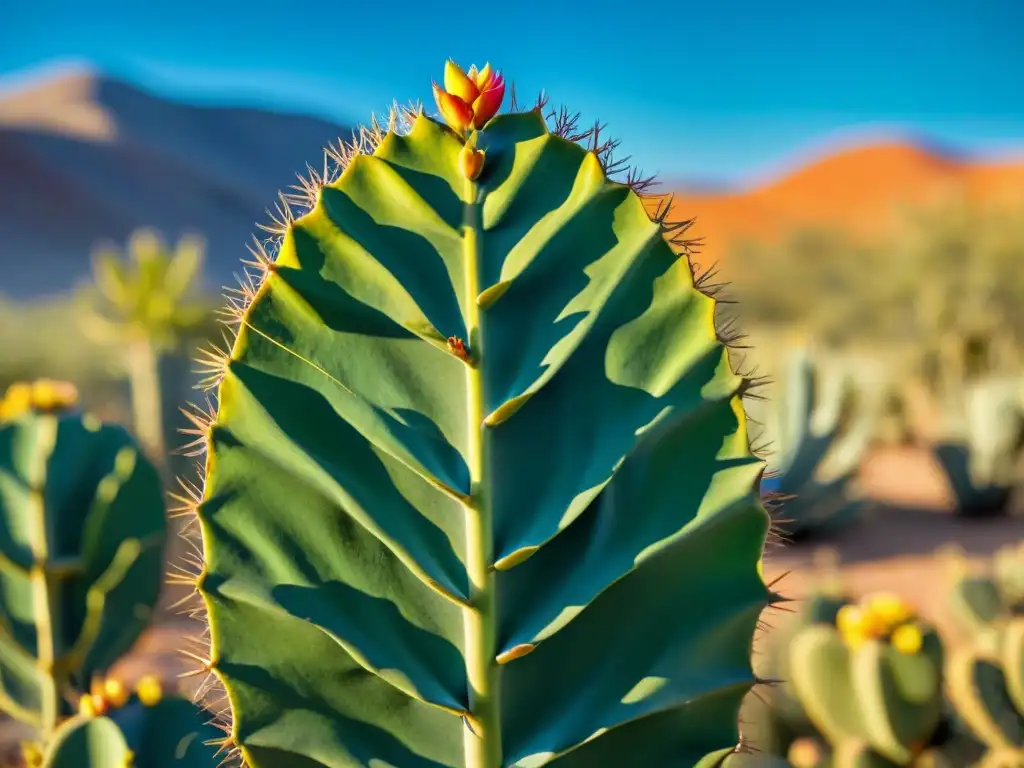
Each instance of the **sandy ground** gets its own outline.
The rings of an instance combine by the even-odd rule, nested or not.
[[[765,576],[769,580],[786,573],[775,587],[788,597],[798,601],[825,574],[831,572],[827,562],[838,562],[843,587],[854,596],[880,590],[895,591],[910,601],[950,639],[957,637],[945,609],[950,575],[948,559],[940,551],[951,544],[961,548],[971,563],[980,566],[995,549],[1006,542],[1024,539],[1024,517],[973,521],[958,519],[952,513],[951,493],[929,455],[912,449],[892,449],[874,454],[865,462],[860,479],[865,492],[875,503],[864,519],[842,531],[832,540],[809,545],[782,545],[772,549],[765,562]],[[189,693],[199,681],[192,677],[178,679],[178,675],[195,668],[197,663],[180,652],[194,649],[188,638],[198,638],[202,627],[188,618],[170,618],[152,627],[115,671],[129,684],[145,673],[158,672],[172,685],[180,685]],[[0,725],[0,741],[6,742],[18,732],[14,724]],[[785,621],[787,614],[776,612],[765,618],[774,627]]]

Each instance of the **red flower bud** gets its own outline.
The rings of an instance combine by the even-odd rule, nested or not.
[[[466,73],[453,60],[446,61],[444,77],[444,90],[434,83],[433,88],[436,102],[443,118],[457,133],[464,134],[470,127],[481,129],[497,112],[502,102],[505,88],[503,77],[500,72],[493,71],[488,62],[480,72],[473,66]]]

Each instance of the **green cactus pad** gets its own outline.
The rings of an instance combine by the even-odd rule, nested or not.
[[[1017,712],[1024,716],[1024,619],[1016,619],[1008,622],[1002,633],[1001,646],[1001,660],[1006,679],[1007,690],[1015,706]]]
[[[789,652],[790,685],[809,718],[832,745],[852,740],[858,740],[863,732],[862,714],[851,692],[854,686],[849,650],[834,627],[813,625],[796,634],[791,641]]]
[[[970,633],[976,635],[985,631],[991,623],[1004,614],[1004,607],[996,584],[992,579],[981,576],[965,576],[955,579],[950,596],[950,608],[953,615]]]
[[[44,764],[53,768],[173,768],[214,768],[222,762],[223,754],[218,755],[217,741],[225,735],[207,722],[211,717],[186,699],[172,696],[163,698],[156,705],[148,707],[135,700],[105,717],[86,718],[77,717],[62,726]]]
[[[769,593],[756,571],[769,521],[755,490],[763,466],[750,452],[738,378],[713,330],[714,301],[695,289],[689,264],[674,253],[634,192],[608,180],[595,154],[550,133],[537,111],[496,117],[477,138],[487,160],[477,185],[467,183],[457,168],[462,139],[423,115],[406,136],[389,133],[372,156],[358,154],[307,215],[289,225],[269,274],[246,311],[219,391],[200,513],[206,556],[200,590],[208,606],[214,668],[231,698],[234,737],[251,767],[377,766],[482,768],[558,766],[695,765],[707,754],[736,744],[738,705],[752,685],[750,642]]]
[[[973,648],[965,647],[953,654],[948,665],[948,693],[959,715],[974,735],[992,749],[1004,749],[1024,745],[1024,717],[1016,708],[1008,690],[1006,675],[997,660]]]
[[[762,751],[772,746],[782,749],[796,736],[814,736],[816,732],[790,685],[790,644],[793,637],[808,626],[821,625],[834,626],[839,609],[850,602],[846,597],[826,591],[811,594],[801,600],[798,613],[768,634],[765,638],[764,652],[755,656],[755,670],[761,678],[779,680],[783,682],[756,696],[749,697],[746,708],[757,715],[745,718],[754,730],[746,729],[747,741]],[[766,698],[770,706],[762,705],[761,698]]]
[[[852,654],[854,688],[852,693],[861,710],[864,732],[872,748],[894,761],[905,763],[928,742],[939,724],[942,714],[942,682],[943,656],[941,644],[935,632],[925,632],[921,652],[905,655],[888,643],[869,642]]]
[[[870,640],[854,651],[847,646],[833,627],[812,626],[797,634],[790,647],[791,683],[808,716],[833,745],[854,741],[863,743],[887,759],[903,764],[930,740],[942,717],[941,673],[943,662],[941,645],[935,632],[925,632],[921,652],[904,655],[887,643]]]
[[[213,768],[221,763],[227,755],[218,750],[226,735],[210,723],[212,716],[181,696],[166,696],[153,706],[144,706],[136,700],[127,706],[111,714],[121,728],[134,752],[137,766],[149,768]]]
[[[131,768],[148,764],[136,762],[120,728],[113,720],[107,717],[76,717],[68,721],[58,729],[54,740],[43,762],[43,768]]]
[[[54,415],[32,412],[0,428],[0,610],[4,630],[0,635],[0,707],[17,718],[48,731],[67,710],[65,687],[70,683],[83,691],[92,677],[108,668],[133,644],[149,620],[162,580],[165,525],[162,491],[157,472],[139,452],[126,430],[72,414]]]

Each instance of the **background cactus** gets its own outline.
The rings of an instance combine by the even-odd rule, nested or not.
[[[157,474],[125,430],[66,410],[49,411],[37,402],[0,428],[0,515],[5,533],[0,544],[0,615],[4,619],[0,636],[0,709],[49,736],[61,718],[69,714],[68,693],[87,688],[92,677],[103,672],[134,642],[146,624],[159,593],[165,525],[162,492]]]
[[[956,498],[958,512],[968,518],[1006,513],[1014,491],[1019,485],[1024,467],[1024,411],[1021,401],[1022,382],[1019,376],[991,377],[958,385],[942,398],[943,432],[934,452],[947,477]]]
[[[948,694],[958,713],[976,737],[988,747],[990,764],[1016,765],[1024,762],[1024,619],[1017,618],[995,627],[990,636],[982,638],[972,646],[961,647],[950,659],[948,678]]]
[[[279,249],[241,310],[240,331],[225,361],[211,425],[203,501],[198,508],[206,559],[198,581],[214,639],[208,664],[226,687],[232,707],[231,735],[249,765],[541,766],[714,765],[736,745],[738,705],[755,682],[749,649],[759,614],[771,598],[756,570],[769,522],[755,489],[763,467],[750,451],[740,394],[745,390],[714,330],[715,301],[697,290],[688,260],[671,250],[661,216],[652,221],[636,191],[607,179],[601,146],[590,152],[559,134],[573,134],[572,122],[558,119],[552,133],[538,109],[495,117],[468,141],[485,155],[479,179],[471,183],[459,169],[465,138],[424,115],[364,135],[368,154],[345,150],[341,174],[309,183],[308,213],[281,221]],[[473,89],[449,69],[446,91]]]
[[[75,387],[61,382],[40,381],[12,386],[0,404],[0,525],[0,709],[35,730],[36,738],[23,745],[23,764],[56,768],[107,768],[217,765],[217,730],[202,722],[208,717],[188,701],[175,696],[165,698],[154,678],[143,678],[135,694],[129,694],[118,680],[104,674],[131,646],[147,624],[160,592],[166,522],[159,476],[124,429],[75,413]]]
[[[874,426],[871,408],[853,411],[854,377],[839,365],[825,366],[804,343],[789,347],[785,357],[785,365],[771,396],[763,401],[751,403],[752,417],[764,426],[762,440],[768,443],[772,455],[769,460],[769,475],[762,483],[762,489],[779,495],[776,517],[781,530],[794,540],[835,528],[856,518],[865,505],[852,486],[862,457],[872,438]]]
[[[791,640],[789,667],[792,687],[808,716],[833,747],[835,765],[909,765],[926,749],[942,719],[943,704],[942,691],[943,649],[936,633],[917,619],[909,607],[890,594],[870,597],[858,605],[846,605],[837,614],[835,627],[820,625],[805,628]]]
[[[790,646],[794,637],[808,627],[821,625],[835,626],[836,617],[840,609],[852,601],[835,585],[827,584],[800,600],[796,613],[764,637],[764,646],[755,657],[755,670],[760,678],[779,681],[764,692],[749,698],[745,705],[743,719],[745,740],[754,748],[765,753],[786,754],[797,740],[820,737],[820,733],[810,720],[788,682],[791,678],[790,665]]]
[[[177,697],[168,697],[150,705],[144,704],[136,698],[107,715],[97,716],[81,715],[69,720],[59,728],[55,738],[42,763],[43,768],[214,768],[220,761],[216,753],[223,734],[205,721],[209,718],[188,700]]]
[[[94,284],[80,294],[80,303],[87,330],[101,344],[117,346],[123,353],[123,359],[130,386],[134,428],[151,459],[162,463],[166,453],[163,400],[160,384],[162,359],[186,337],[201,334],[210,312],[207,304],[197,296],[203,261],[204,243],[199,238],[183,237],[172,251],[152,230],[140,229],[133,234],[127,245],[127,259],[113,246],[104,246],[95,252],[93,264]]]
[[[955,550],[945,553],[949,566],[952,582],[949,600],[950,613],[964,632],[975,641],[1012,617],[1021,615],[1024,611],[1024,600],[1021,593],[1022,548],[1020,544],[1010,544],[998,549],[983,570],[975,572],[969,566],[962,552]]]

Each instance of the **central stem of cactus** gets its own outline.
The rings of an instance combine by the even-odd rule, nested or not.
[[[464,738],[466,768],[501,768],[502,754],[499,709],[499,667],[496,661],[497,623],[492,509],[488,492],[488,455],[484,384],[481,367],[484,353],[483,326],[477,301],[480,291],[480,250],[478,238],[481,225],[481,208],[477,200],[477,185],[467,180],[463,235],[465,266],[465,301],[470,360],[466,367],[468,410],[468,457],[471,486],[470,500],[466,504],[466,547],[471,606],[465,612],[465,657],[469,687],[470,714]]]

